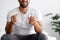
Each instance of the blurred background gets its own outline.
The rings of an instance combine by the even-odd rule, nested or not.
[[[38,10],[40,10],[41,14],[42,14],[42,18],[43,30],[47,32],[49,35],[50,36],[58,38],[56,39],[59,40],[60,40],[60,38],[59,33],[54,31],[53,29],[52,31],[52,26],[50,22],[51,22],[51,16],[55,15],[56,14],[60,14],[60,0],[30,0],[30,5],[29,6]],[[0,0],[0,37],[5,33],[4,29],[6,25],[6,22],[7,18],[6,20],[7,14],[8,12],[13,9],[19,6],[18,0]]]

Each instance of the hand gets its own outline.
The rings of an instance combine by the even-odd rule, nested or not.
[[[11,17],[11,22],[14,24],[17,22],[18,14],[16,14]]]
[[[29,24],[33,24],[34,25],[37,21],[35,16],[29,16],[31,17],[27,19],[29,19]]]

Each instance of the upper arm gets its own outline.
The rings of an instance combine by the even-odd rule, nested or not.
[[[9,28],[9,26],[11,19],[11,12],[8,12],[6,19],[7,19],[5,30],[6,32]]]
[[[7,30],[9,23],[8,21],[6,24],[5,30]]]
[[[38,10],[39,11],[35,11],[35,15],[36,19],[40,26],[42,26],[42,16],[40,11]]]
[[[37,11],[36,9],[35,14],[35,16],[37,20],[38,21],[42,21],[42,16],[40,11],[39,10]]]
[[[7,16],[6,20],[7,18],[7,22],[8,24],[11,20],[11,12],[8,12]]]

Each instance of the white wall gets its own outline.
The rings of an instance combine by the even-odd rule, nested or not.
[[[48,17],[44,17],[44,15],[51,12],[52,14],[53,12],[53,15],[57,13],[60,13],[60,0],[31,0],[30,2],[30,6],[34,8],[39,9],[42,13],[43,25],[43,27],[44,31],[48,32],[50,36],[54,36],[57,37],[58,40],[59,40],[60,36],[59,37],[58,33],[54,32],[52,29],[52,27],[49,22],[51,21],[50,16]],[[16,0],[0,0],[0,36],[5,33],[4,28],[6,24],[6,18],[8,11],[13,10],[11,9],[15,9],[14,8],[19,6],[18,3],[18,1]]]

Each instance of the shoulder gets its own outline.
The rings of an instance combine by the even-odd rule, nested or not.
[[[35,16],[37,20],[42,20],[42,18],[41,11],[39,9],[31,8],[32,15],[34,15]]]
[[[15,14],[16,12],[17,14],[18,8],[19,7],[17,7],[13,9],[8,12],[7,16],[10,16]]]
[[[31,12],[32,12],[36,15],[40,15],[39,14],[41,15],[41,11],[38,9],[34,8],[30,8]]]
[[[31,7],[30,10],[31,11],[36,11],[34,12],[38,11],[36,9]]]
[[[33,14],[37,13],[41,13],[42,12],[38,9],[34,8],[30,8],[30,11],[33,12],[35,13]]]

